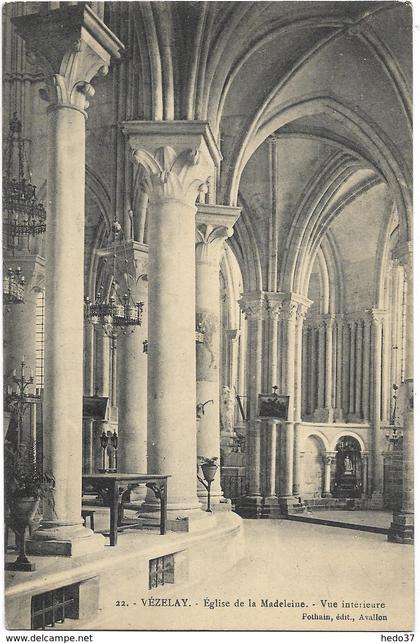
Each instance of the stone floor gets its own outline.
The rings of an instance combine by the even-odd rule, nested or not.
[[[413,547],[389,543],[385,535],[282,520],[244,520],[246,554],[244,559],[224,574],[215,576],[212,572],[213,564],[206,556],[206,550],[202,552],[202,564],[208,568],[208,577],[197,585],[167,586],[145,593],[139,592],[137,599],[126,606],[111,609],[90,624],[93,629],[115,629],[256,629],[275,630],[378,631],[411,630],[413,626]],[[172,607],[176,599],[184,599],[187,607]],[[173,600],[163,608],[155,600],[164,598]],[[373,607],[360,605],[363,601],[370,603],[382,603],[385,607]],[[352,607],[343,606],[342,601],[360,604]],[[120,596],[124,601],[124,585],[120,586]],[[127,578],[125,582],[131,584],[136,580]],[[235,606],[236,601],[242,601],[243,606]]]
[[[393,516],[392,511],[379,511],[357,510],[336,510],[324,511],[306,512],[316,518],[331,520],[344,523],[366,525],[385,528],[389,529]]]

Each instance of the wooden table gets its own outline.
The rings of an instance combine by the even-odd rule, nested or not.
[[[82,487],[84,493],[89,490],[93,490],[99,494],[104,501],[110,508],[110,545],[114,547],[117,543],[118,517],[122,515],[123,503],[123,494],[139,484],[143,483],[154,492],[155,496],[160,499],[160,534],[164,535],[166,532],[167,518],[167,483],[168,475],[136,474],[114,473],[100,473],[96,474],[83,474],[82,479]]]

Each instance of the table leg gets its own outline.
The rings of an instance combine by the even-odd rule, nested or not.
[[[119,493],[118,484],[114,481],[111,488],[110,499],[110,545],[114,547],[117,543],[118,512],[119,498]]]
[[[161,505],[160,510],[161,510],[160,531],[161,535],[165,535],[167,527],[167,481],[165,480],[161,488],[160,501]]]

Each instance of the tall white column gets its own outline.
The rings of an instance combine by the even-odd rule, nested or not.
[[[262,331],[263,309],[263,294],[259,292],[244,293],[239,303],[247,321],[247,388],[249,411],[247,434],[247,496],[243,501],[243,507],[241,507],[241,514],[254,516],[259,514],[262,502],[261,475],[261,423],[257,418],[258,395],[261,391],[262,379]]]
[[[286,369],[284,381],[285,381],[285,388],[284,393],[289,396],[289,400],[288,419],[282,423],[280,462],[281,462],[280,481],[280,496],[284,498],[292,497],[293,491],[294,447],[294,423],[296,410],[295,405],[295,360],[296,338],[296,323],[299,303],[291,299],[284,301],[282,309],[284,334],[283,336],[284,346],[287,352],[285,363]]]
[[[310,401],[311,399],[310,413],[313,415],[317,407],[317,379],[316,375],[317,369],[317,327],[312,324],[311,329],[311,353],[309,358],[310,380]]]
[[[400,387],[397,403],[397,414],[403,427],[403,489],[401,506],[394,513],[389,537],[390,541],[408,544],[414,544],[414,426],[413,422],[414,408],[413,373],[413,277],[412,254],[412,246],[411,242],[400,243],[395,250],[395,256],[404,268],[404,276],[406,284],[406,302],[405,317],[406,321],[405,344],[405,380]]]
[[[336,417],[338,420],[342,419],[343,413],[343,333],[344,319],[342,314],[337,314],[336,317]]]
[[[370,380],[371,348],[371,325],[370,320],[365,318],[363,321],[363,365],[362,408],[363,418],[366,423],[370,418]]]
[[[143,187],[149,197],[148,220],[149,274],[148,322],[148,472],[171,475],[168,486],[168,514],[170,519],[184,516],[191,527],[190,520],[202,512],[197,496],[196,473],[197,451],[196,418],[195,295],[195,264],[196,200],[200,192],[207,191],[208,179],[221,159],[207,123],[186,121],[162,122],[131,121],[123,124],[123,130],[128,136],[134,162],[143,168]],[[151,500],[144,505],[144,511],[157,512],[160,504]]]
[[[333,341],[334,319],[331,315],[328,315],[324,321],[325,325],[325,411],[326,409],[325,418],[326,422],[333,422],[333,356]]]
[[[355,354],[356,332],[356,324],[355,320],[350,320],[349,323],[349,413],[350,419],[354,419],[355,407]]]
[[[278,369],[279,347],[278,337],[279,323],[282,307],[282,296],[275,292],[266,292],[265,297],[265,315],[266,343],[263,355],[266,376],[264,384],[264,392],[271,392],[274,386],[278,386]],[[265,515],[278,515],[277,483],[278,477],[279,433],[280,429],[279,422],[274,420],[270,420],[262,423],[266,441],[265,458],[262,463],[262,468],[265,473],[265,506],[264,511]]]
[[[323,487],[323,491],[322,496],[325,497],[331,497],[331,466],[335,458],[335,452],[331,453],[326,452],[323,457],[324,467]]]
[[[343,322],[343,348],[342,353],[343,357],[342,362],[342,400],[343,414],[347,420],[350,412],[349,387],[349,373],[350,351],[350,330],[349,323]]]
[[[95,333],[94,328],[90,323],[85,323],[84,328],[84,342],[83,346],[84,354],[84,395],[89,396],[93,396],[94,392],[94,345]],[[93,427],[94,421],[90,418],[83,418],[83,473],[93,473],[94,469],[94,458],[93,453],[94,449],[93,436]]]
[[[233,227],[240,213],[240,209],[225,206],[199,204],[196,221],[196,321],[203,329],[203,342],[196,343],[196,401],[199,409],[197,427],[197,456],[220,458],[220,353],[220,266],[225,240],[233,234]],[[220,467],[211,488],[211,494],[213,502],[224,496],[220,485]],[[204,503],[207,498],[207,490],[198,482],[198,496]]]
[[[143,302],[142,326],[128,327],[125,335],[119,335],[118,342],[118,433],[119,437],[118,450],[118,468],[121,472],[130,473],[145,473],[147,469],[147,378],[148,358],[143,349],[143,342],[147,339],[148,333],[147,317],[148,299],[148,247],[137,242],[129,242],[117,250],[120,256],[124,255],[129,263],[129,268],[132,298],[136,302]]]
[[[44,470],[56,480],[52,499],[44,504],[44,518],[40,529],[34,533],[29,549],[34,553],[73,555],[103,546],[104,538],[83,526],[81,516],[83,356],[83,303],[85,155],[85,123],[88,100],[95,92],[89,81],[98,73],[106,74],[111,56],[120,57],[121,43],[85,4],[44,13],[21,17],[14,20],[18,34],[22,36],[35,54],[40,55],[41,65],[47,60],[50,66],[46,71],[48,86],[41,96],[51,103],[48,109],[48,164],[47,187],[45,357],[44,452]],[[72,44],[66,50],[61,32],[64,19],[69,31],[64,42]]]
[[[369,456],[368,452],[361,452],[362,464],[362,493],[365,497],[369,492],[369,477],[368,472],[369,474],[368,468]]]
[[[318,325],[318,403],[317,408],[320,410],[324,408],[325,400],[325,326],[322,320]]]
[[[362,378],[363,348],[363,321],[359,319],[356,323],[356,358],[355,381],[355,418],[360,419],[362,415],[362,386],[363,382]]]
[[[300,436],[303,405],[302,402],[302,394],[305,389],[305,380],[303,373],[305,369],[303,365],[303,357],[304,353],[303,348],[304,322],[307,311],[312,302],[308,300],[305,302],[300,302],[297,308],[296,317],[296,325],[295,330],[296,334],[295,343],[296,348],[295,353],[295,367],[294,371],[295,385],[294,435],[293,458],[293,482],[292,491],[294,495],[300,494],[300,473],[299,469],[300,461]]]
[[[307,416],[309,411],[308,407],[309,405],[309,401],[310,375],[308,367],[308,356],[310,352],[310,329],[308,326],[304,326],[303,331],[302,356],[302,415],[303,417]]]
[[[372,320],[371,332],[372,356],[372,409],[371,416],[373,473],[372,484],[372,492],[381,500],[383,491],[383,459],[382,454],[383,448],[381,432],[381,405],[382,383],[382,327],[384,311],[376,309],[371,310]]]

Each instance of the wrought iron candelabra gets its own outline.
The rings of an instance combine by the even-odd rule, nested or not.
[[[20,445],[22,441],[23,418],[28,408],[33,404],[40,400],[40,395],[35,394],[28,389],[34,384],[34,379],[32,370],[31,368],[29,378],[26,373],[26,365],[24,356],[22,356],[22,361],[20,367],[20,372],[18,376],[16,369],[13,370],[12,379],[16,386],[15,390],[7,394],[6,399],[8,407],[13,414],[15,414],[17,421],[17,445]]]

